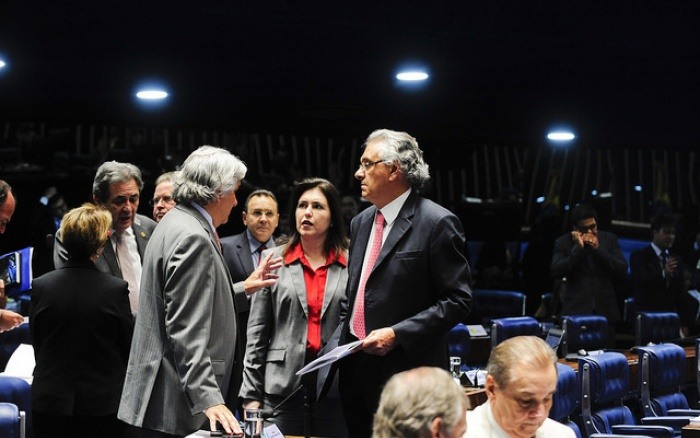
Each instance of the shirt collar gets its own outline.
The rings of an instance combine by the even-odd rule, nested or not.
[[[297,260],[305,259],[301,243],[295,244],[285,256],[284,259],[284,264],[288,265]],[[334,250],[331,250],[325,262],[324,266],[329,266],[334,263],[337,263],[344,267],[348,265],[346,259],[344,252],[337,256]]]
[[[212,231],[216,232],[215,229],[213,225],[213,221],[211,216],[203,207],[196,203],[195,202],[191,202],[191,206],[193,207],[201,213],[210,225]]]
[[[410,188],[407,190],[392,201],[380,209],[384,217],[387,226],[390,226],[396,219],[400,211],[407,199],[411,192]]]
[[[661,256],[661,253],[666,252],[664,253],[668,254],[668,251],[666,250],[664,251],[659,248],[656,244],[652,242],[651,245],[653,249],[657,256],[657,257]]]
[[[245,232],[248,241],[249,247],[251,254],[255,253],[261,245],[265,244],[267,249],[274,247],[274,240],[272,237],[266,242],[259,242],[252,234],[249,229],[246,228]]]

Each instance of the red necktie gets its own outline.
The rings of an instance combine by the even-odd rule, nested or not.
[[[364,314],[365,288],[368,277],[372,270],[380,252],[382,244],[383,230],[385,222],[382,212],[378,210],[376,216],[374,227],[374,236],[368,259],[361,277],[356,297],[353,322],[353,328],[355,335],[358,339],[364,339],[366,336],[365,319]]]

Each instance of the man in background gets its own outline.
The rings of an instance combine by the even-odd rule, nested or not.
[[[264,250],[275,246],[273,235],[279,223],[279,215],[277,198],[270,190],[258,189],[250,193],[246,199],[242,219],[246,229],[243,233],[221,239],[223,255],[232,278],[238,327],[237,342],[241,349],[240,356],[242,360],[247,340],[247,326],[250,308],[250,294],[258,289],[256,285],[245,282],[259,265],[261,255]],[[238,397],[243,371],[243,365],[242,361],[236,361],[232,382],[227,400],[230,406],[239,406]]]
[[[561,236],[555,240],[551,268],[551,272],[554,278],[565,279],[565,286],[561,295],[561,315],[578,315],[595,314],[605,316],[608,321],[609,327],[608,346],[614,348],[616,323],[621,319],[614,287],[614,280],[624,278],[627,272],[627,262],[621,252],[617,237],[612,233],[598,229],[596,213],[591,205],[579,204],[572,209],[570,219],[572,231]]]
[[[16,202],[11,186],[5,180],[0,180],[0,234],[4,234],[7,226],[11,220],[15,210]],[[23,316],[14,312],[3,309],[7,303],[7,297],[5,293],[4,281],[0,278],[0,306],[3,310],[0,310],[0,332],[8,331],[22,324],[24,320]]]
[[[635,309],[639,311],[668,312],[674,312],[679,314],[684,332],[688,334],[688,327],[694,324],[694,319],[698,304],[688,296],[685,280],[682,261],[679,255],[671,251],[676,237],[676,220],[669,214],[660,214],[651,222],[652,238],[650,245],[632,252],[630,258],[630,268],[635,300]]]
[[[152,219],[137,213],[143,182],[140,170],[134,164],[112,161],[103,163],[98,169],[93,182],[93,202],[107,209],[112,214],[112,233],[103,253],[94,264],[100,270],[127,281],[129,285],[129,296],[132,313],[136,314],[138,309],[142,264],[146,246],[156,224]],[[60,233],[57,232],[54,249],[54,264],[57,269],[64,265],[68,257],[60,239]]]
[[[173,184],[172,180],[173,176],[173,172],[168,172],[161,175],[156,179],[155,184],[154,195],[152,199],[149,203],[153,209],[152,215],[155,222],[160,222],[164,215],[176,205],[173,196]]]

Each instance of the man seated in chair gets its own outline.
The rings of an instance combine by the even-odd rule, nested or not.
[[[549,413],[557,387],[556,355],[553,349],[541,339],[535,336],[518,336],[504,341],[492,349],[487,368],[487,375],[485,387],[488,398],[486,403],[467,413],[467,431],[464,438],[574,438],[575,434],[569,427],[548,418]]]

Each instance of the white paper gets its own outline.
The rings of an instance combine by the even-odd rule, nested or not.
[[[333,363],[342,358],[347,356],[355,351],[356,347],[360,346],[363,340],[357,340],[357,341],[342,345],[335,348],[329,352],[311,362],[295,373],[298,375],[303,375],[323,367],[324,366]]]

